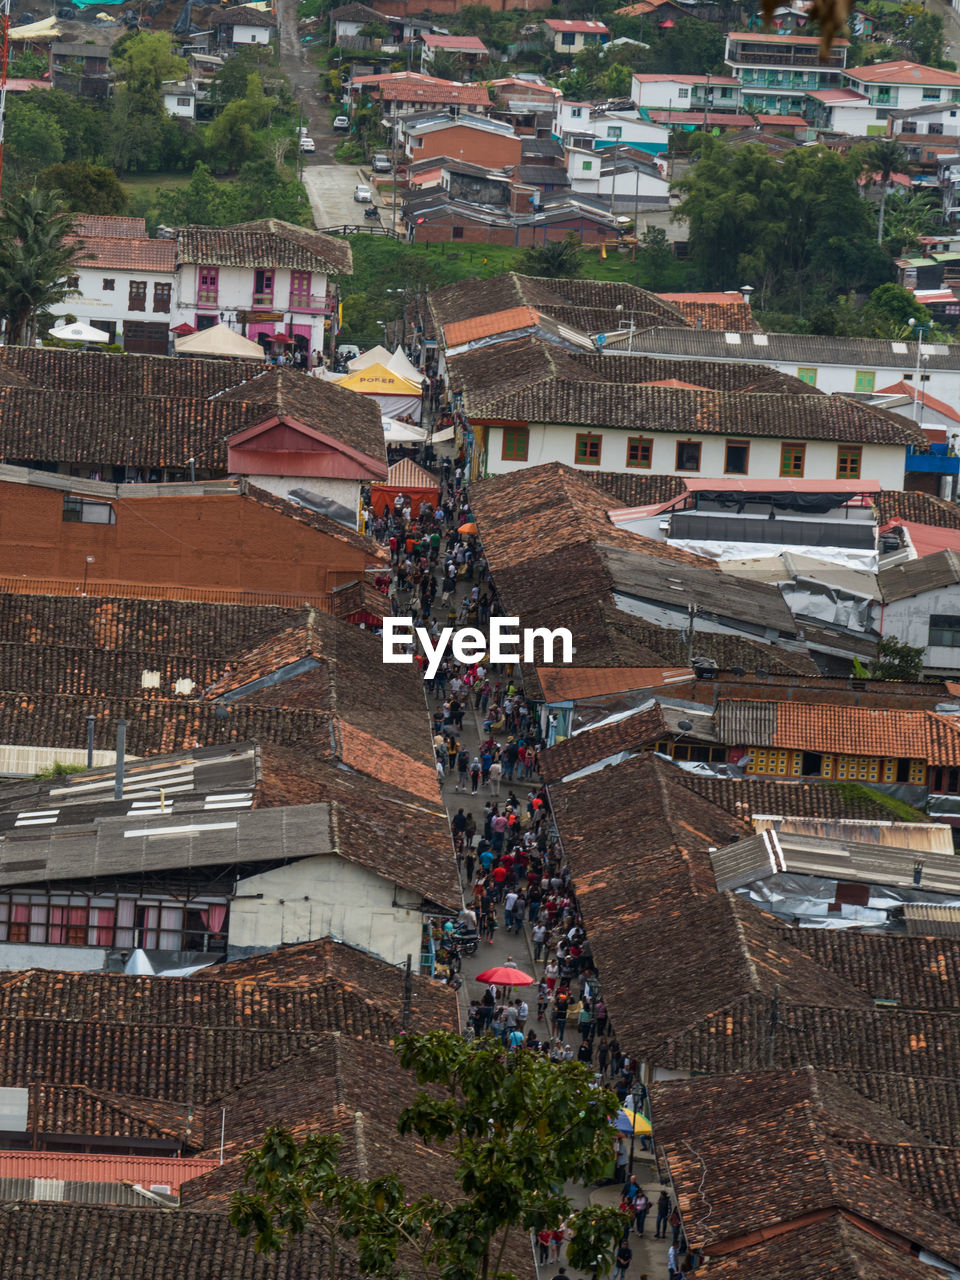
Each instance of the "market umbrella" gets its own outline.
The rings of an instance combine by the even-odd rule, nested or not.
[[[280,344],[291,345],[294,343],[294,339],[282,332],[278,331],[268,337],[268,340],[274,343]]]
[[[651,1124],[642,1114],[623,1107],[618,1112],[614,1122],[615,1126],[620,1132],[628,1134],[632,1132],[638,1135],[649,1135],[652,1131]]]
[[[506,986],[526,986],[534,984],[535,979],[519,969],[508,966],[495,966],[476,975],[475,981],[483,983],[491,983]]]
[[[49,330],[48,335],[59,340],[89,343],[105,343],[110,342],[110,333],[82,323],[75,323]]]
[[[459,533],[474,534],[478,534],[478,528],[475,522],[470,521],[460,526],[458,530]]]
[[[171,331],[174,334],[179,337],[189,336],[197,331],[195,327],[185,322],[174,327]]]

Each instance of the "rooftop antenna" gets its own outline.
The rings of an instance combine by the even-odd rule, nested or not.
[[[0,184],[2,184],[2,171],[6,110],[6,101],[9,49],[9,39],[11,0],[0,0],[0,25],[2,25],[2,50],[0,50]]]

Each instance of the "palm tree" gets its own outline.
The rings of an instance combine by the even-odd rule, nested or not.
[[[878,175],[881,191],[877,240],[878,245],[883,242],[885,210],[888,185],[893,174],[902,171],[906,164],[906,157],[900,145],[892,139],[883,139],[874,143],[867,151],[868,162],[874,173]]]
[[[66,241],[74,226],[72,216],[64,211],[59,191],[40,191],[35,187],[5,200],[0,211],[0,315],[8,345],[24,345],[34,342],[39,317],[70,294],[72,290],[67,277],[82,251],[79,244]]]
[[[580,275],[582,268],[580,242],[573,233],[569,233],[563,240],[551,241],[527,249],[517,264],[518,270],[522,273],[540,277],[563,278],[573,278]]]

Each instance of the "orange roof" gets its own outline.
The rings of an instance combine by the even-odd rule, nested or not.
[[[688,668],[649,668],[627,667],[612,668],[540,667],[536,670],[547,703],[558,703],[646,688],[654,688],[694,679],[694,672]]]
[[[789,702],[777,702],[772,704],[757,703],[759,707],[772,705],[775,710],[775,729],[770,738],[770,745],[780,748],[832,752],[851,755],[922,759],[938,765],[960,766],[960,726],[955,719],[929,711],[884,709]]]
[[[520,329],[537,323],[539,318],[537,311],[529,306],[521,306],[462,321],[455,322],[444,326],[444,340],[447,347],[454,347],[466,342]]]
[[[432,768],[342,719],[338,723],[342,763],[360,771],[368,773],[403,790],[435,803],[439,800],[436,774]],[[425,728],[425,743],[428,741]]]
[[[408,457],[404,457],[389,468],[386,486],[392,488],[428,489],[439,491],[439,482],[435,476]]]
[[[177,245],[174,239],[137,239],[124,236],[110,237],[86,235],[65,237],[67,243],[80,246],[81,250],[76,265],[80,267],[94,267],[109,270],[132,270],[157,273],[173,273],[176,261]]]
[[[32,1178],[101,1183],[135,1183],[149,1190],[153,1187],[169,1187],[171,1194],[175,1194],[183,1183],[209,1172],[218,1166],[218,1160],[214,1159],[67,1153],[61,1151],[0,1151],[0,1178]]]
[[[918,557],[923,557],[944,550],[952,550],[960,552],[960,530],[906,521],[894,516],[879,532],[885,532],[893,527],[898,526],[906,530]]]
[[[933,397],[925,389],[920,391],[911,384],[902,380],[890,386],[881,389],[875,394],[887,394],[908,396],[915,403],[918,399],[923,406],[930,408],[956,422],[960,423],[960,413],[945,402]]]
[[[196,587],[185,585],[88,580],[85,588],[81,579],[49,579],[12,576],[0,576],[0,594],[67,596],[79,598],[85,589],[90,597],[110,597],[130,599],[157,599],[226,604],[268,605],[289,608],[301,608],[305,603],[323,612],[330,612],[330,597],[321,593],[256,592],[224,587]]]
[[[845,75],[856,81],[874,83],[912,85],[945,86],[949,87],[960,86],[960,73],[934,68],[908,60],[897,60],[884,63],[845,69]]]

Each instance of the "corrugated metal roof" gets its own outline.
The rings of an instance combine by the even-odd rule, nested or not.
[[[722,699],[717,707],[716,719],[720,741],[727,743],[746,743],[760,747],[771,744],[776,732],[777,704],[773,702]]]
[[[825,839],[846,840],[896,849],[953,856],[952,828],[944,823],[905,823],[803,816],[768,817],[754,814],[753,822],[757,832],[774,827],[781,834],[792,834]]]
[[[923,904],[905,904],[903,910],[908,934],[918,936],[960,937],[960,907],[943,905]]]
[[[948,549],[882,569],[878,575],[878,582],[884,602],[892,602],[916,596],[928,591],[960,583],[960,556],[956,551]]]

